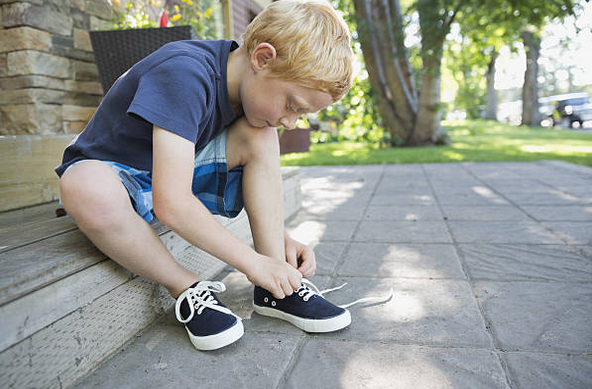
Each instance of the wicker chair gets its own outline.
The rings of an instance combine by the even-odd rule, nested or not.
[[[120,30],[90,31],[90,37],[104,95],[109,90],[115,81],[133,65],[168,42],[192,39],[198,39],[197,34],[191,26],[179,26],[175,27]]]

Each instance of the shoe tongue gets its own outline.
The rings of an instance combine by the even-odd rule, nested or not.
[[[183,318],[184,319],[185,319],[190,316],[190,311],[189,304],[187,298],[185,298],[181,303],[180,311]],[[197,286],[201,281],[197,281],[188,288],[193,288]]]

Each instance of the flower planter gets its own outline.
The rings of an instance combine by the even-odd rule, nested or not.
[[[297,152],[308,152],[310,145],[310,135],[311,129],[296,128],[292,130],[285,130],[281,135],[279,140],[280,144],[280,154],[290,153]]]
[[[120,30],[90,31],[90,37],[102,87],[105,94],[117,79],[133,65],[168,42],[198,38],[196,33],[191,26],[178,26],[176,27],[132,29]]]

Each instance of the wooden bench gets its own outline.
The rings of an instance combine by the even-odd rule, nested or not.
[[[66,387],[94,368],[172,306],[174,301],[162,287],[128,271],[106,257],[91,244],[68,216],[56,217],[57,201],[42,205],[0,213],[0,331],[0,387],[28,388],[33,387]],[[178,262],[206,279],[214,277],[226,266],[223,262],[194,247],[156,220],[151,224]],[[300,188],[298,168],[282,168],[286,219],[293,217],[300,209]],[[252,244],[248,219],[243,211],[236,219],[216,218],[237,237]]]

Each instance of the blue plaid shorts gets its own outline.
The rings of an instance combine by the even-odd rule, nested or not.
[[[213,215],[220,215],[231,218],[236,217],[241,211],[243,207],[242,190],[242,166],[238,166],[228,171],[226,156],[226,142],[227,130],[224,130],[204,147],[196,153],[195,157],[192,187],[192,192],[208,209]],[[128,192],[134,209],[142,218],[148,222],[152,221],[154,217],[151,172],[136,169],[120,163],[111,161],[102,161],[110,166],[118,176]],[[71,165],[70,167],[88,160],[81,160]]]

